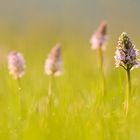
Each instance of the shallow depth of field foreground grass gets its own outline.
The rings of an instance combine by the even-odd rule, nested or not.
[[[116,42],[109,41],[105,55],[105,60],[104,64],[105,68],[106,88],[106,93],[103,102],[101,98],[101,76],[98,70],[98,61],[96,51],[91,50],[87,40],[84,43],[77,40],[70,40],[63,37],[62,44],[62,54],[64,71],[62,77],[55,77],[53,80],[53,104],[50,112],[49,108],[48,110],[47,101],[48,87],[49,77],[44,74],[44,62],[51,48],[57,42],[51,41],[54,43],[47,43],[46,39],[35,40],[33,38],[13,41],[9,39],[7,45],[1,47],[1,55],[2,57],[0,65],[0,140],[94,140],[136,140],[140,139],[140,93],[139,95],[140,89],[140,69],[135,69],[132,73],[132,94],[130,97],[129,111],[127,116],[124,115],[123,105],[125,93],[127,90],[127,80],[125,71],[120,68],[115,68],[114,59],[114,54]],[[10,76],[7,67],[7,62],[6,55],[11,50],[17,50],[23,53],[26,60],[27,67],[25,76],[21,80],[21,85],[22,89],[19,94],[17,81]],[[19,101],[19,95],[21,100]]]

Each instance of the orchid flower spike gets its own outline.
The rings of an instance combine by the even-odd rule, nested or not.
[[[26,68],[25,63],[25,61],[23,55],[21,53],[14,51],[12,52],[10,52],[8,56],[8,66],[10,74],[14,76],[15,79],[19,79],[20,78],[24,75],[25,71],[25,66]]]
[[[120,67],[122,67],[126,70],[133,70],[131,69],[136,68],[140,66],[139,63],[138,59],[137,58],[138,54],[138,50],[135,47],[135,46],[131,41],[127,34],[128,33],[123,32],[120,36],[118,42],[118,44],[116,48],[116,53],[115,53],[116,55],[114,56],[115,60],[116,67],[122,66]]]
[[[103,51],[104,50],[105,50],[104,46],[108,39],[107,34],[107,23],[103,21],[100,25],[96,31],[93,35],[90,41],[91,45],[91,48],[94,49],[99,49],[101,46]]]
[[[59,44],[55,44],[57,45],[53,48],[52,49],[48,57],[45,62],[45,72],[47,75],[51,75],[58,76],[62,74],[62,67],[61,52],[61,45]]]

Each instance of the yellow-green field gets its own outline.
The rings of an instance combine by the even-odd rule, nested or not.
[[[99,140],[119,140],[140,139],[139,130],[140,132],[140,123],[139,119],[140,115],[139,107],[140,107],[139,69],[132,70],[132,76],[133,94],[130,98],[130,102],[129,111],[127,117],[124,115],[123,104],[125,96],[125,92],[127,92],[127,80],[124,69],[119,68],[115,68],[114,61],[114,53],[115,47],[110,52],[111,43],[108,44],[107,49],[104,56],[105,60],[104,64],[105,68],[106,88],[106,94],[104,99],[104,103],[100,103],[102,81],[100,72],[98,70],[98,65],[97,52],[91,50],[89,44],[80,44],[80,41],[75,40],[71,43],[65,37],[62,43],[62,53],[64,73],[61,77],[55,77],[53,83],[54,102],[53,109],[48,113],[46,98],[48,94],[48,85],[49,77],[44,74],[44,62],[51,48],[54,44],[48,43],[40,39],[37,44],[30,46],[34,41],[34,37],[30,41],[24,40],[18,41],[19,48],[14,47],[14,45],[10,48],[2,46],[1,54],[2,58],[1,60],[0,77],[1,77],[0,84],[1,85],[0,92],[0,138],[3,140],[32,140],[30,139],[39,140],[79,140],[90,140],[94,139]],[[26,60],[27,67],[25,76],[21,80],[21,85],[22,89],[20,94],[18,90],[18,84],[9,73],[7,67],[7,60],[6,56],[9,51],[14,49],[22,52]],[[21,107],[19,104],[19,94],[21,101]]]
[[[127,91],[127,78],[125,70],[121,68],[115,68],[115,64],[114,57],[118,38],[122,31],[126,31],[138,49],[140,49],[139,30],[139,6],[140,2],[136,0],[132,2],[129,0],[107,1],[87,0],[87,2],[83,0],[71,1],[52,2],[47,0],[46,2],[35,0],[35,3],[30,0],[30,3],[26,2],[22,4],[15,0],[12,4],[4,2],[0,4],[1,8],[0,27],[0,140],[140,140],[140,68],[131,71],[132,81],[132,93],[129,98],[129,108],[127,116],[124,113],[124,105],[125,95]],[[63,76],[58,77],[54,77],[52,83],[53,103],[50,109],[47,103],[47,98],[48,94],[50,77],[45,75],[44,68],[45,61],[52,47],[59,41],[62,45]],[[89,41],[92,35],[100,22],[105,19],[108,24],[108,34],[109,38],[104,55],[104,62],[105,84],[106,94],[102,97],[102,75],[99,70],[98,52],[91,49]],[[22,53],[26,62],[26,70],[25,74],[21,79],[21,91],[18,90],[18,83],[9,73],[7,63],[7,56],[9,52],[15,50]]]

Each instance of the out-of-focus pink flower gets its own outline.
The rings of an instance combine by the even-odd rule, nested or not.
[[[8,56],[8,66],[10,74],[14,76],[15,79],[21,78],[24,74],[25,73],[25,69],[26,65],[25,67],[25,61],[23,55],[21,53],[14,51],[12,52],[10,52]]]
[[[107,35],[107,23],[106,22],[102,22],[97,30],[93,35],[90,41],[91,45],[92,50],[93,49],[97,49],[101,47],[103,48],[101,49],[105,49],[103,47],[105,43],[106,43],[108,38]]]
[[[61,45],[60,44],[56,44],[56,45],[51,51],[48,57],[45,62],[45,73],[48,75],[53,75],[58,76],[62,74],[62,67],[61,52]]]

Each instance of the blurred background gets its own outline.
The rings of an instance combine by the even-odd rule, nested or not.
[[[5,45],[10,47],[19,48],[22,44],[24,39],[24,45],[27,47],[36,46],[40,47],[41,44],[44,44],[44,47],[48,45],[50,46],[55,44],[55,42],[60,42],[68,44],[72,47],[71,45],[76,42],[85,45],[89,43],[89,39],[96,29],[102,20],[106,20],[108,23],[108,30],[111,41],[116,41],[119,35],[122,31],[126,31],[131,37],[135,42],[135,44],[139,44],[139,35],[140,15],[139,17],[140,10],[139,6],[140,2],[139,0],[1,0],[0,3],[0,44]],[[112,43],[110,47],[116,47]]]

